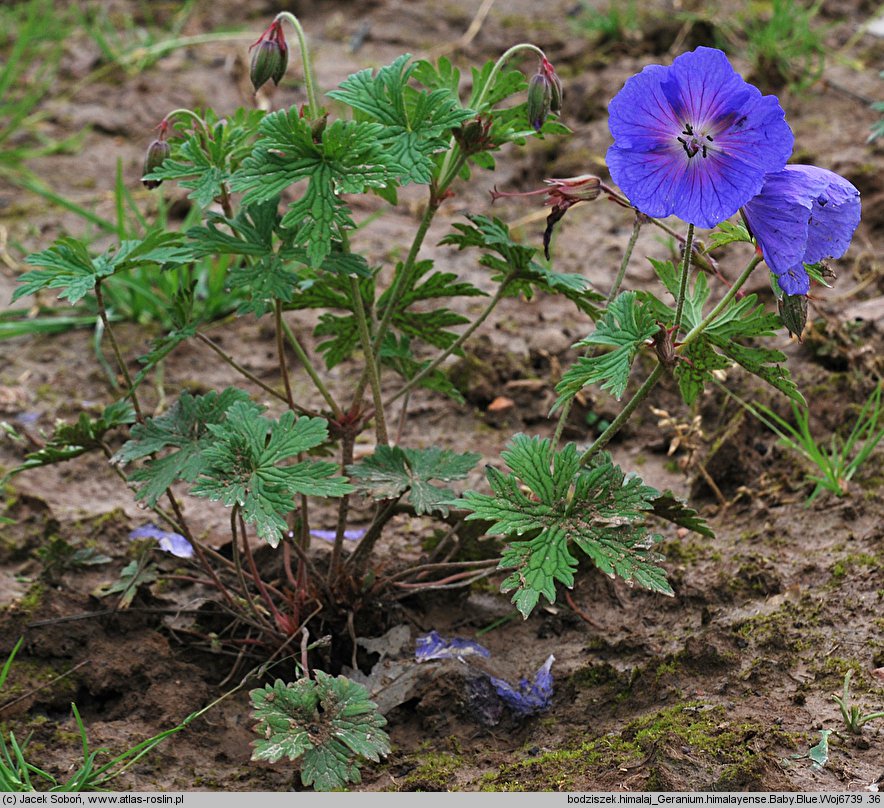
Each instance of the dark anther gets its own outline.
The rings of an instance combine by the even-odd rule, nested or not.
[[[714,140],[712,136],[711,135],[707,135],[705,136],[708,141],[713,142]]]
[[[682,133],[691,136],[694,134],[693,129],[691,124],[687,123],[686,122],[684,132]]]
[[[702,157],[705,158],[708,156],[707,153],[707,146],[704,144],[702,147]]]

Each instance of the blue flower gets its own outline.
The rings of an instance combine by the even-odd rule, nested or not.
[[[762,96],[758,89],[744,81],[733,69],[723,51],[702,47],[677,57],[669,68],[651,64],[629,80],[609,105],[609,125],[614,141],[606,156],[609,172],[633,205],[647,216],[662,217],[674,214],[688,222],[708,229],[727,219],[760,191],[766,174],[781,170],[792,152],[794,138],[775,96]]]
[[[192,545],[185,537],[178,533],[161,530],[152,524],[147,524],[130,532],[128,536],[130,540],[146,538],[156,539],[161,550],[180,558],[192,558],[194,551]]]
[[[330,542],[334,542],[336,537],[336,530],[312,529],[310,531],[311,536]],[[350,541],[355,541],[361,539],[367,532],[363,529],[346,529],[343,534],[344,539]]]
[[[790,295],[807,295],[810,284],[804,264],[813,264],[825,258],[839,258],[847,251],[861,215],[860,192],[846,179],[826,169],[804,165],[789,165],[782,170],[767,176],[760,193],[744,206],[744,215],[769,268],[776,276],[783,291]]]
[[[545,710],[550,706],[553,694],[553,682],[551,670],[555,657],[551,654],[535,675],[534,681],[530,682],[525,679],[520,680],[518,690],[504,680],[494,677],[489,678],[496,691],[501,698],[517,715],[524,716]]]
[[[428,634],[417,638],[415,657],[419,663],[436,659],[457,658],[472,655],[477,655],[488,658],[491,653],[483,646],[477,642],[460,638],[455,638],[448,640],[442,637],[434,630]]]

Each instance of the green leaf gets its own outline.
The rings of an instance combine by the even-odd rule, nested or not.
[[[0,479],[1,483],[13,476],[29,469],[66,461],[101,448],[104,436],[108,431],[117,427],[134,423],[135,419],[134,409],[128,400],[121,400],[106,406],[99,418],[91,419],[87,413],[81,413],[76,423],[71,425],[58,421],[52,435],[40,450],[27,454],[24,462]]]
[[[111,583],[99,585],[91,594],[96,597],[100,598],[115,594],[121,594],[118,608],[125,609],[130,606],[140,587],[149,585],[157,580],[159,574],[156,565],[152,563],[145,563],[141,560],[133,560],[121,571],[119,579]]]
[[[274,547],[278,545],[282,533],[287,530],[286,516],[295,508],[293,497],[298,494],[332,497],[341,496],[354,490],[343,478],[334,476],[338,468],[334,463],[305,460],[291,464],[284,464],[301,453],[317,447],[328,439],[327,422],[321,418],[298,418],[289,410],[276,421],[263,417],[252,402],[237,401],[229,407],[225,421],[205,425],[212,436],[200,450],[201,476],[191,490],[192,494],[240,508],[245,521],[254,524],[258,535]]]
[[[264,111],[240,108],[233,115],[219,120],[213,110],[206,110],[204,117],[212,134],[208,139],[201,129],[182,138],[171,139],[172,153],[159,167],[144,177],[155,180],[181,180],[180,185],[192,192],[188,196],[202,208],[206,208],[222,195],[235,172],[250,151],[259,123],[264,116]]]
[[[464,478],[480,459],[480,455],[473,453],[457,453],[436,448],[418,449],[405,449],[394,446],[378,446],[372,456],[346,468],[359,492],[369,494],[376,500],[393,499],[407,493],[406,500],[412,504],[418,514],[437,512],[447,516],[450,503],[456,498],[456,494],[450,489],[433,485],[430,480],[450,481]]]
[[[294,108],[267,115],[261,122],[259,139],[253,151],[230,182],[233,190],[246,191],[242,204],[247,205],[263,202],[279,196],[287,187],[306,179],[307,186],[300,198],[290,204],[281,223],[292,232],[292,244],[305,247],[311,267],[320,267],[332,248],[332,241],[339,229],[351,229],[355,227],[348,208],[341,198],[341,194],[362,193],[371,188],[386,188],[405,172],[383,145],[384,127],[378,123],[351,121],[334,121],[323,130],[320,142],[316,142],[310,123]]]
[[[667,490],[655,498],[652,503],[652,512],[655,516],[713,539],[714,537],[713,531],[695,509],[689,507],[671,491]]]
[[[43,289],[60,289],[59,298],[67,298],[72,303],[76,303],[93,290],[97,281],[116,273],[139,267],[155,265],[159,268],[163,266],[185,263],[192,259],[190,250],[183,246],[180,234],[157,230],[150,233],[142,240],[126,240],[95,258],[91,257],[85,245],[76,239],[62,237],[50,249],[27,256],[26,263],[44,268],[25,273],[19,277],[20,287],[15,290],[12,297],[13,301],[25,295],[33,294]]]
[[[327,791],[361,781],[359,767],[364,760],[378,761],[390,752],[389,738],[383,728],[387,723],[363,686],[343,676],[333,677],[317,669],[314,680],[305,678],[289,685],[277,679],[273,685],[251,691],[252,713],[257,722],[254,729],[259,738],[253,742],[252,760],[265,760],[273,763],[285,757],[292,761],[299,761],[302,783],[319,791]]]
[[[725,245],[736,242],[741,242],[754,243],[753,239],[746,228],[742,223],[736,223],[725,221],[720,223],[716,229],[712,232],[708,238],[706,248],[707,252]]]
[[[238,402],[260,412],[256,405],[250,403],[246,393],[233,388],[228,388],[220,393],[214,392],[195,397],[184,391],[176,403],[163,415],[146,419],[145,423],[135,425],[131,431],[132,438],[114,455],[111,461],[123,465],[170,448],[175,450],[161,457],[152,459],[142,468],[135,471],[128,478],[140,485],[136,496],[152,506],[177,479],[193,483],[207,466],[202,452],[212,443],[212,436],[208,429],[209,425],[223,423],[232,405]]]
[[[412,379],[428,365],[432,360],[418,361],[411,350],[409,337],[403,335],[398,340],[394,334],[387,333],[380,351],[379,357],[384,366],[392,368],[407,381]],[[418,386],[444,394],[459,403],[464,403],[463,395],[444,373],[437,368],[419,381]]]
[[[787,369],[780,365],[787,360],[785,354],[777,350],[746,345],[741,341],[754,338],[773,336],[782,324],[777,314],[767,312],[754,293],[739,300],[733,301],[684,352],[684,356],[692,362],[694,366],[678,363],[674,371],[686,403],[693,403],[711,377],[711,370],[732,366],[735,362],[800,404],[805,402]],[[702,321],[704,308],[711,293],[705,275],[699,273],[686,298],[684,309],[684,327],[691,330]],[[674,310],[648,293],[639,293],[640,300],[656,320],[668,325],[674,321]],[[656,272],[670,293],[676,296],[678,284],[678,271],[671,262],[660,262],[651,260]]]
[[[508,226],[498,219],[468,214],[471,225],[456,222],[453,226],[455,232],[444,237],[440,243],[455,245],[461,250],[471,247],[477,247],[489,250],[479,259],[481,264],[495,271],[492,279],[499,282],[515,273],[508,286],[508,294],[515,296],[523,296],[530,299],[537,290],[553,294],[561,294],[570,300],[582,311],[596,320],[600,312],[595,302],[604,298],[592,289],[588,280],[581,275],[553,272],[533,260],[539,249],[522,245],[511,237]]]
[[[653,511],[659,493],[636,477],[626,478],[607,453],[600,453],[589,468],[581,467],[576,447],[572,444],[555,453],[550,440],[516,434],[503,457],[512,473],[504,474],[489,466],[486,473],[493,492],[491,496],[468,491],[459,504],[473,512],[466,518],[491,521],[488,532],[507,536],[531,534],[525,541],[512,541],[503,553],[499,568],[515,570],[502,584],[501,592],[514,592],[513,603],[526,618],[542,596],[554,603],[556,581],[570,587],[578,563],[571,550],[576,546],[605,573],[669,596],[673,594],[663,569],[656,565],[662,558],[650,548],[662,537],[649,533],[643,522]]]
[[[583,356],[564,374],[556,389],[560,395],[556,406],[571,398],[585,386],[594,383],[611,392],[617,399],[621,398],[626,388],[632,363],[639,349],[658,332],[659,328],[653,313],[649,307],[637,301],[636,292],[628,291],[620,294],[609,306],[597,324],[595,332],[579,342],[578,346],[597,346],[613,347],[612,351],[596,356]]]
[[[402,169],[399,179],[402,184],[413,183],[429,184],[432,180],[435,154],[448,148],[452,129],[475,114],[471,110],[462,108],[456,91],[448,87],[438,87],[428,92],[416,89],[409,82],[416,68],[416,64],[408,65],[410,54],[404,54],[391,64],[382,68],[374,75],[369,68],[350,76],[328,95],[349,105],[363,114],[364,119],[384,125],[379,140],[388,154]]]

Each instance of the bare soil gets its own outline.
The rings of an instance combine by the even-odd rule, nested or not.
[[[667,453],[674,435],[646,405],[612,448],[618,461],[651,484],[690,497],[716,532],[714,540],[670,529],[663,549],[676,595],[672,599],[628,588],[586,567],[570,593],[526,620],[512,619],[478,638],[492,651],[488,669],[512,681],[529,676],[554,653],[555,696],[550,711],[521,721],[505,715],[495,724],[476,707],[473,667],[458,662],[430,663],[412,670],[409,690],[380,692],[394,749],[387,761],[364,768],[362,789],[374,790],[861,790],[884,775],[884,722],[871,722],[860,737],[847,732],[832,697],[852,669],[854,700],[871,712],[884,703],[884,473],[881,449],[861,468],[843,499],[826,494],[807,508],[806,466],[731,400],[712,390],[698,408],[704,434],[685,473]],[[76,701],[93,743],[118,752],[173,725],[240,682],[236,660],[207,648],[207,590],[172,580],[142,591],[128,610],[90,594],[130,561],[128,531],[147,520],[126,487],[99,456],[17,476],[5,489],[1,513],[16,522],[0,529],[0,660],[23,634],[25,642],[0,701],[2,726],[30,740],[33,761],[63,777],[79,751],[69,703]],[[825,0],[820,11],[830,49],[824,78],[802,94],[779,92],[796,137],[796,159],[836,170],[863,192],[863,221],[847,257],[834,263],[836,288],[813,292],[812,329],[802,344],[780,333],[772,342],[789,355],[789,369],[810,401],[813,429],[821,441],[850,424],[882,373],[884,197],[880,146],[865,142],[875,115],[865,101],[880,98],[881,40],[861,31],[875,4]],[[116,73],[67,93],[100,62],[95,44],[78,33],[67,46],[60,83],[45,100],[44,134],[56,139],[84,129],[80,152],[42,158],[30,164],[57,192],[110,217],[115,166],[119,159],[129,187],[149,210],[152,198],[138,184],[143,151],[157,122],[172,108],[210,103],[221,112],[253,103],[245,73],[245,51],[277,9],[273,4],[201,3],[185,33],[242,28],[243,40],[177,50],[140,75]],[[545,177],[600,172],[608,143],[605,103],[644,64],[669,61],[678,50],[712,42],[716,16],[692,25],[678,22],[667,2],[646,3],[643,34],[601,45],[573,32],[574,2],[517,0],[496,5],[473,41],[451,55],[464,66],[497,56],[513,43],[529,40],[543,47],[566,81],[565,121],[575,135],[504,152],[494,175],[481,174],[444,207],[425,248],[438,265],[489,289],[490,283],[471,255],[433,246],[463,210],[490,213],[489,188],[532,189]],[[506,300],[452,372],[468,401],[463,407],[426,392],[414,395],[400,443],[478,451],[492,463],[514,431],[550,435],[554,426],[546,417],[557,375],[591,325],[563,299]],[[356,69],[386,64],[405,50],[421,56],[462,36],[480,3],[462,0],[340,1],[295,4],[315,49],[321,85],[328,90]],[[250,763],[251,724],[245,687],[159,747],[119,780],[121,789],[281,790],[301,788],[296,769]],[[0,360],[0,416],[35,434],[111,399],[107,378],[95,363],[90,330],[4,342]],[[355,661],[366,675],[375,663],[407,669],[415,636],[429,630],[469,638],[515,612],[493,576],[481,586],[366,604],[354,623],[357,635],[376,639],[397,626],[407,626],[412,640],[398,650],[388,642],[386,660],[362,650]],[[606,291],[631,228],[630,213],[600,200],[568,213],[553,244],[557,270],[582,273]],[[8,241],[0,281],[0,300],[8,303],[27,251],[42,249],[63,232],[83,233],[83,222],[0,180],[0,207]],[[163,394],[220,388],[242,382],[200,345],[184,345],[165,362]],[[269,329],[249,318],[212,329],[261,379],[279,384]],[[388,265],[392,247],[405,243],[418,221],[420,199],[409,195],[365,232],[354,246]],[[384,564],[420,557],[433,525],[398,516]],[[185,497],[188,516],[207,542],[221,548],[228,539],[227,512]],[[586,443],[595,434],[586,416],[612,417],[618,404],[593,392],[573,415],[566,438]],[[654,283],[645,255],[666,256],[667,245],[646,227],[628,273],[629,288]],[[508,200],[492,210],[536,242],[544,225],[531,206]],[[106,565],[72,569],[45,551],[66,545],[110,555]],[[729,380],[744,396],[788,414],[782,397],[733,371]],[[690,422],[671,379],[660,385],[648,404]],[[156,332],[131,324],[117,333],[127,357],[140,355]],[[802,757],[825,729],[832,729],[829,763],[819,770]],[[289,78],[271,99],[275,107],[304,102],[303,86]],[[750,255],[736,248],[722,259],[722,273],[732,278]],[[22,462],[21,446],[0,442],[0,470]],[[110,17],[137,10],[138,3],[106,3]],[[311,345],[311,322],[292,318],[292,326]],[[774,306],[763,271],[751,286]],[[335,369],[330,383],[344,390],[350,369]],[[171,558],[158,561],[166,573],[187,571]],[[505,411],[488,406],[500,395],[514,401]],[[162,403],[155,389],[146,393],[149,408]],[[468,483],[483,486],[482,463]],[[319,620],[314,637],[330,630]]]

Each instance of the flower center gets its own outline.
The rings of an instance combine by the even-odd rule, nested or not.
[[[677,139],[682,146],[689,159],[692,158],[699,153],[705,159],[708,155],[708,143],[713,142],[713,137],[707,134],[705,135],[696,134],[691,123],[686,123],[681,134]]]

